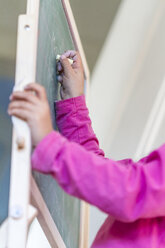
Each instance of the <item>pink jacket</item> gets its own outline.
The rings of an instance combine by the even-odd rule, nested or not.
[[[127,159],[120,161],[104,158],[104,153],[99,147],[98,141],[92,129],[87,107],[86,107],[84,95],[79,97],[57,102],[56,105],[56,117],[59,130],[62,135],[55,131],[51,132],[48,136],[44,138],[36,148],[32,156],[32,168],[41,172],[51,174],[62,188],[69,194],[84,200],[97,207],[109,215],[98,233],[92,247],[93,248],[165,248],[165,151],[165,145],[154,151],[146,157],[137,162]]]

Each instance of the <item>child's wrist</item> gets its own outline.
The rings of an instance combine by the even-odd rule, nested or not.
[[[65,100],[78,97],[83,95],[85,93],[83,92],[79,93],[67,94],[60,97],[62,98],[60,99]]]

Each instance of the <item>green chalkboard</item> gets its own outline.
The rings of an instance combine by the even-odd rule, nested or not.
[[[36,78],[37,82],[43,85],[46,89],[51,111],[54,127],[56,129],[55,117],[54,108],[54,101],[59,99],[59,87],[58,83],[56,79],[56,55],[62,53],[66,50],[70,49],[74,49],[73,41],[71,36],[66,18],[61,1],[62,0],[40,0],[39,25],[38,49],[37,62],[37,74]],[[50,176],[39,174],[41,173],[34,172],[34,176],[38,186],[47,205],[52,217],[55,222],[62,237],[65,243],[67,248],[78,248],[79,239],[80,219],[80,201],[67,195],[61,190],[53,178]]]
[[[0,78],[0,225],[8,216],[8,209],[9,195],[10,177],[10,173],[11,147],[12,127],[11,120],[7,113],[8,103],[9,105],[9,97],[12,91],[13,83],[12,85],[11,81],[3,78]]]

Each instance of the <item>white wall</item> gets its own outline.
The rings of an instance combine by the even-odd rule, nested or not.
[[[134,157],[146,125],[160,87],[164,78],[165,68],[165,1],[161,0],[127,0],[123,1],[113,26],[109,33],[104,47],[98,60],[92,77],[91,92],[91,101],[90,112],[92,119],[94,129],[99,139],[101,145],[107,156],[116,159],[120,159],[128,157]],[[91,213],[90,240],[94,237],[99,227],[106,217],[98,210],[91,207]],[[162,141],[160,133],[157,139],[157,143]]]
[[[30,229],[28,238],[27,247],[25,248],[51,248],[43,231],[38,221],[36,220],[38,219],[35,219],[32,224]]]
[[[91,113],[94,127],[99,138],[101,145],[104,149],[107,155],[111,154],[109,150],[110,146],[115,136],[117,127],[121,121],[121,117],[124,111],[129,98],[136,83],[140,73],[143,74],[142,70],[146,57],[151,49],[150,45],[152,42],[155,31],[159,22],[159,14],[162,10],[164,5],[163,1],[153,0],[124,0],[112,29],[109,34],[102,52],[99,58],[93,74],[91,88]]]

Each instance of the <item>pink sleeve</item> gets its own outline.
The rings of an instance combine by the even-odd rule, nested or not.
[[[88,150],[93,152],[99,155],[104,156],[104,152],[99,148],[99,143],[97,138],[93,131],[91,121],[89,117],[89,113],[86,104],[84,95],[77,97],[55,102],[56,120],[58,128],[61,134],[71,141],[78,143]]]
[[[57,181],[60,186],[69,194],[84,200],[96,206],[105,212],[113,216],[120,221],[129,222],[134,221],[140,218],[151,218],[165,215],[165,145],[162,146],[143,159],[136,163],[129,159],[121,161],[114,161],[110,159],[106,159],[86,150],[78,144],[70,142],[58,133],[54,131],[42,140],[35,150],[32,156],[32,164],[34,169],[44,173],[50,173]]]

